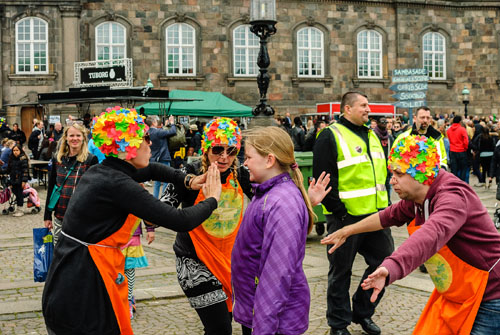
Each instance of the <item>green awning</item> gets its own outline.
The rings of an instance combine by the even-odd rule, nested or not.
[[[166,114],[169,108],[169,104],[171,103],[169,114],[177,116],[201,116],[210,118],[219,116],[232,117],[252,117],[252,108],[234,101],[219,92],[212,92],[185,90],[173,90],[169,91],[169,98],[180,99],[196,99],[196,101],[176,101],[163,103],[153,102],[148,103],[135,107],[138,112],[143,106],[146,115],[161,115]]]

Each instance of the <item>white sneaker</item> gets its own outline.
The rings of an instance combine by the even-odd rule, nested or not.
[[[481,187],[485,186],[485,183],[479,183],[474,185],[476,187]]]
[[[19,208],[13,213],[13,217],[19,217],[24,216],[24,212],[23,209],[19,209]]]
[[[38,179],[34,178],[30,180],[29,179],[28,183],[33,184],[38,182]]]
[[[148,181],[147,181],[143,183],[145,184],[143,185],[150,187],[154,186]]]

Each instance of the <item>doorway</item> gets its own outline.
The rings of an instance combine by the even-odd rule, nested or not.
[[[22,107],[21,112],[21,130],[25,133],[26,137],[26,139],[28,139],[32,131],[33,127],[33,119],[35,119],[42,120],[43,118],[42,112],[42,108],[32,107],[34,106],[30,106],[26,107]]]

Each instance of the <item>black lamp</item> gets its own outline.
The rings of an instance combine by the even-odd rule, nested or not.
[[[254,124],[265,125],[263,124],[272,125],[274,120],[270,117],[275,113],[273,108],[267,104],[267,100],[266,96],[269,85],[270,79],[267,68],[270,64],[270,60],[267,48],[267,38],[276,33],[276,5],[275,0],[251,0],[250,17],[250,31],[260,38],[260,48],[257,60],[257,64],[259,67],[259,73],[257,77],[257,82],[260,94],[260,102],[253,108],[252,112],[254,116]]]

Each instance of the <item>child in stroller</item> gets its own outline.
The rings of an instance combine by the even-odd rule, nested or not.
[[[2,215],[7,215],[14,212],[16,208],[17,201],[16,196],[12,191],[10,184],[8,175],[0,174],[0,204],[6,204],[2,210]],[[31,187],[29,183],[25,183],[23,191],[23,198],[27,198],[27,207],[31,214],[38,214],[41,210],[40,203],[40,199],[36,190]]]

